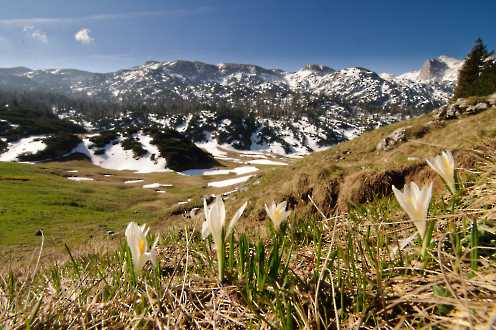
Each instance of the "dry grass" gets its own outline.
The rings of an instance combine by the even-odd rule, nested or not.
[[[287,249],[289,272],[287,276],[254,291],[249,291],[243,275],[232,268],[226,281],[220,286],[215,280],[215,267],[210,249],[205,246],[194,226],[166,233],[160,244],[160,267],[148,267],[135,280],[127,267],[126,250],[121,248],[114,252],[83,255],[59,264],[47,264],[35,254],[32,265],[22,274],[3,274],[0,278],[0,323],[9,328],[29,327],[34,328],[129,328],[289,328],[374,329],[422,328],[457,329],[489,329],[496,316],[496,269],[494,223],[496,156],[492,144],[477,150],[486,155],[475,171],[460,171],[466,188],[455,200],[445,191],[440,191],[431,208],[431,220],[436,222],[428,262],[424,264],[418,257],[419,243],[414,242],[399,253],[392,253],[398,241],[414,233],[414,227],[389,197],[382,197],[350,209],[348,213],[309,218],[293,218],[287,233],[288,244],[294,247],[290,255]],[[469,240],[473,221],[477,221],[479,232],[478,246],[472,246]],[[459,255],[454,247],[456,234],[462,243]],[[474,264],[472,252],[475,247],[479,251]],[[267,250],[272,243],[266,242]]]
[[[250,218],[259,219],[263,209],[263,203],[269,199],[279,200],[288,199],[294,202],[300,211],[314,212],[306,196],[313,191],[322,192],[330,191],[330,195],[337,198],[328,203],[328,198],[315,195],[317,204],[327,215],[331,214],[337,205],[340,211],[346,211],[350,203],[360,203],[375,197],[390,194],[390,183],[400,184],[406,180],[418,179],[425,180],[434,179],[436,191],[444,188],[442,181],[436,177],[430,169],[426,168],[424,160],[446,149],[453,150],[460,167],[471,169],[480,157],[474,150],[486,140],[496,137],[496,112],[494,108],[475,115],[440,123],[433,121],[431,113],[426,115],[368,132],[353,140],[336,145],[328,150],[310,155],[284,168],[264,173],[259,185],[254,185],[245,194],[239,194],[238,199],[233,205],[237,208],[243,200],[249,199],[252,204]],[[389,151],[377,151],[376,146],[380,140],[399,127],[411,127],[408,141]]]
[[[298,163],[277,171],[267,171],[250,190],[229,198],[230,205],[234,206],[250,198],[249,219],[242,219],[233,243],[227,246],[229,257],[226,280],[221,284],[216,283],[216,263],[211,245],[202,240],[198,231],[201,218],[192,219],[187,225],[161,232],[158,267],[147,265],[140,275],[131,271],[129,255],[124,244],[112,251],[67,254],[64,262],[49,262],[36,252],[29,267],[0,274],[0,327],[10,328],[184,328],[241,329],[245,328],[364,329],[490,329],[496,327],[496,179],[496,143],[490,136],[477,130],[485,122],[485,130],[496,129],[493,110],[447,124],[444,128],[432,129],[420,138],[408,142],[389,152],[377,152],[372,148],[380,138],[400,125],[382,129],[323,153],[312,155]],[[462,185],[457,195],[451,196],[438,180],[429,215],[434,227],[426,259],[418,257],[422,242],[417,239],[398,251],[399,242],[415,233],[415,228],[389,194],[390,185],[412,180],[422,182],[437,178],[421,162],[442,148],[455,149]],[[295,212],[283,237],[270,231],[260,205],[272,198],[287,198]],[[281,255],[275,275],[270,273],[275,251]],[[412,120],[414,125],[424,125],[429,117]],[[418,158],[409,162],[407,155]],[[343,212],[338,201],[346,205]]]

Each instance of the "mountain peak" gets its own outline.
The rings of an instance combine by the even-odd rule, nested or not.
[[[405,73],[398,76],[398,78],[416,81],[424,81],[447,82],[452,82],[456,81],[459,71],[465,61],[444,55],[442,55],[437,57],[426,60],[419,70]]]
[[[321,73],[330,73],[335,71],[335,70],[327,66],[318,64],[305,64],[303,68],[303,70],[316,72]]]
[[[443,55],[435,58],[430,59],[424,62],[419,72],[418,76],[418,80],[425,81],[429,80],[438,81],[455,81],[458,75],[458,72],[463,64],[463,61]]]

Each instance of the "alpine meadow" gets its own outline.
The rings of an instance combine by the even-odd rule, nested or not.
[[[496,5],[478,0],[469,6],[461,1],[418,2],[313,1],[230,2],[222,0],[69,2],[50,0],[42,3],[20,0],[0,8],[0,329],[403,329],[496,329],[496,80],[495,31],[489,27]]]

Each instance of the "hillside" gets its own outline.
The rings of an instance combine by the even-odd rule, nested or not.
[[[14,94],[0,95],[0,102],[5,98],[10,102],[0,107],[0,161],[42,162],[75,158],[83,158],[106,169],[125,170],[133,170],[141,172],[161,172],[173,170],[180,171],[209,168],[220,164],[206,151],[201,149],[187,137],[176,131],[157,124],[153,125],[149,123],[143,126],[130,126],[129,122],[98,129],[87,127],[58,114],[54,110],[53,101],[41,101],[36,97],[40,95],[27,93],[20,99]],[[49,100],[50,95],[40,94]]]
[[[87,252],[59,257],[68,261],[55,264],[45,264],[43,245],[30,265],[21,265],[0,276],[0,316],[6,327],[94,327],[98,326],[152,328],[170,327],[187,328],[411,328],[459,328],[489,329],[496,311],[494,243],[495,239],[494,212],[496,186],[493,177],[496,167],[496,96],[461,100],[433,113],[368,132],[353,140],[291,162],[288,166],[264,169],[226,196],[228,220],[243,202],[248,201],[248,206],[226,248],[225,277],[218,283],[214,244],[205,244],[200,232],[203,216],[201,212],[185,217],[175,212],[161,213],[162,221],[153,223],[149,239],[151,244],[155,234],[162,234],[158,244],[158,264],[154,267],[148,264],[142,272],[133,271],[129,249],[122,242],[125,220],[113,240],[117,250],[100,251],[112,240],[103,239]],[[391,194],[391,184],[400,187],[412,180],[420,184],[434,180],[434,191],[428,220],[432,227],[432,240],[425,244],[416,237],[405,245],[403,240],[415,233],[414,227]],[[459,180],[458,191],[453,195],[448,192],[436,174],[425,164],[425,160],[446,149],[453,150]],[[292,213],[286,226],[275,232],[262,206],[272,200],[287,200]],[[201,205],[200,178],[191,178],[188,190],[195,197],[180,210],[188,212]],[[1,172],[17,171],[45,171],[21,164],[10,164]],[[151,218],[138,213],[130,219],[141,223]],[[14,200],[13,192],[2,195],[2,201]],[[55,169],[53,164],[47,169],[57,174],[67,167]],[[9,181],[29,175],[13,173]],[[152,202],[155,209],[162,203],[169,205],[167,201]],[[233,189],[226,187],[215,193]]]
[[[262,209],[261,199],[287,199],[302,212],[308,208],[312,209],[306,196],[316,194],[318,206],[327,211],[327,215],[336,210],[345,211],[350,204],[362,203],[376,197],[391,193],[390,184],[402,185],[406,181],[425,175],[427,170],[424,159],[433,156],[442,149],[453,150],[460,160],[470,168],[480,156],[474,150],[488,139],[494,137],[496,130],[493,111],[484,111],[492,106],[479,110],[474,106],[481,102],[489,104],[483,97],[461,100],[448,107],[450,115],[446,115],[446,106],[432,113],[368,132],[350,141],[341,143],[330,149],[309,155],[289,166],[262,178],[259,183],[251,189],[248,197],[253,200],[257,211]],[[398,140],[395,144],[390,142],[391,147],[384,149],[384,140],[387,136],[392,140]],[[463,109],[458,108],[457,104],[462,104]],[[494,95],[490,102],[494,103]]]

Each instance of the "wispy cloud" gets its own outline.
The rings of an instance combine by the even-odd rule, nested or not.
[[[94,43],[95,41],[95,39],[90,35],[91,31],[90,29],[86,28],[81,28],[74,36],[75,40],[80,43],[84,45],[88,45]]]
[[[40,30],[36,30],[31,33],[31,36],[33,39],[46,44],[48,43],[48,35],[44,32]]]
[[[48,42],[48,37],[47,33],[39,29],[38,29],[31,25],[29,25],[23,27],[23,31],[30,37],[35,40],[45,44],[49,43]]]
[[[178,16],[186,16],[204,13],[209,10],[209,7],[197,7],[199,8],[189,9],[166,10],[160,11],[145,11],[122,13],[106,13],[75,17],[38,17],[22,18],[0,19],[0,26],[7,27],[20,27],[40,25],[74,24],[95,21],[99,21],[123,19],[142,17],[156,17],[169,16],[173,17]]]

